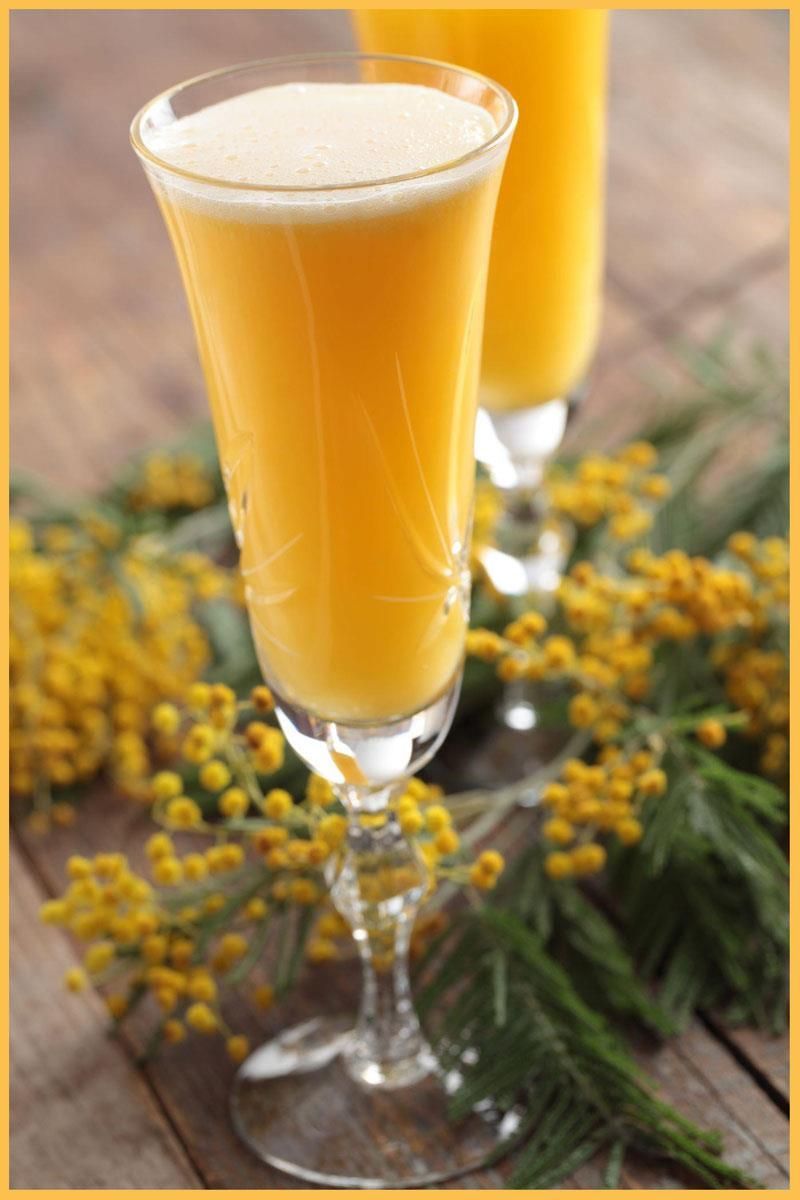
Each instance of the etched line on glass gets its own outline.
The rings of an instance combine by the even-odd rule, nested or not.
[[[291,538],[281,547],[264,558],[256,564],[246,567],[241,567],[241,573],[246,578],[272,564],[276,561],[303,538],[304,534],[301,530],[295,536]]]
[[[451,553],[445,544],[443,548],[445,552],[445,561],[443,565],[419,539],[413,523],[409,518],[402,500],[401,494],[394,482],[381,441],[368,410],[362,398],[358,396],[359,405],[376,450],[377,456],[383,470],[383,477],[389,497],[396,512],[407,541],[424,572],[436,580],[449,581],[454,575]]]
[[[299,652],[290,648],[281,641],[272,631],[268,630],[261,619],[251,609],[249,613],[251,624],[254,625],[267,641],[274,645],[285,654],[291,657],[299,657]]]
[[[247,597],[248,603],[255,604],[264,607],[268,607],[276,604],[281,603],[295,595],[298,589],[293,585],[289,585],[281,591],[272,593],[263,593],[255,592],[252,588],[248,588]]]

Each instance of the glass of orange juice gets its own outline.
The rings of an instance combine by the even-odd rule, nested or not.
[[[604,179],[608,13],[600,9],[358,10],[353,16],[362,47],[371,52],[425,54],[487,73],[511,90],[520,106],[520,117],[499,197],[491,257],[483,349],[477,452],[504,501],[494,545],[483,554],[483,565],[497,592],[548,608],[570,549],[567,530],[549,511],[541,486],[544,469],[563,438],[571,405],[580,394],[596,345],[600,319],[604,237]],[[533,724],[534,711],[514,702],[505,707],[509,722],[523,728]]]
[[[480,74],[418,60],[358,54],[265,61],[217,72],[171,89],[147,105],[133,121],[132,138],[165,219],[182,273],[202,360],[258,657],[286,737],[305,763],[332,784],[349,817],[347,846],[331,877],[333,901],[354,932],[365,979],[357,1022],[310,1019],[254,1053],[241,1067],[232,1099],[235,1127],[261,1158],[312,1183],[375,1186],[423,1185],[469,1169],[494,1142],[499,1130],[484,1115],[471,1115],[455,1133],[448,1132],[447,1101],[458,1080],[441,1072],[421,1032],[410,997],[406,951],[415,914],[429,884],[427,865],[401,831],[392,806],[408,778],[431,757],[449,729],[459,689],[469,600],[467,556],[474,470],[473,448],[486,279],[496,196],[517,113],[509,93]]]

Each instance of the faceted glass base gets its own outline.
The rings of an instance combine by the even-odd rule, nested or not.
[[[346,1019],[316,1019],[289,1030],[250,1055],[237,1074],[231,1099],[232,1120],[238,1134],[261,1159],[292,1176],[320,1185],[374,1189],[421,1187],[461,1175],[480,1166],[490,1154],[514,1133],[519,1118],[513,1112],[503,1118],[489,1106],[456,1123],[447,1118],[449,1097],[461,1083],[458,1072],[440,1073],[431,1054],[430,1072],[401,1087],[372,1087],[354,1080],[344,1065],[352,1025]]]

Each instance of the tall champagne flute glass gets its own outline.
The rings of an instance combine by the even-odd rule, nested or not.
[[[548,611],[571,546],[567,527],[549,510],[541,485],[544,470],[563,439],[570,408],[580,396],[598,336],[603,255],[604,162],[608,13],[603,10],[450,9],[421,11],[384,9],[353,13],[362,47],[368,51],[428,54],[491,74],[512,91],[520,106],[520,118],[499,198],[489,274],[476,450],[505,501],[494,544],[484,552],[483,565],[495,589],[515,603],[536,604]],[[512,727],[529,728],[536,722],[534,706],[525,702],[520,685],[510,685],[502,711]]]
[[[395,792],[433,755],[450,726],[460,684],[469,595],[467,556],[474,469],[473,446],[486,275],[495,202],[517,111],[508,92],[480,75],[432,62],[386,56],[330,55],[260,62],[217,72],[172,89],[147,105],[133,122],[132,139],[160,205],[181,268],[204,368],[256,649],[285,737],[309,766],[332,783],[349,816],[347,847],[331,875],[332,898],[352,929],[364,970],[361,1007],[356,1022],[309,1020],[256,1051],[240,1068],[231,1104],[237,1130],[255,1151],[272,1164],[314,1183],[379,1187],[429,1183],[469,1169],[504,1133],[488,1111],[472,1115],[450,1136],[446,1105],[459,1077],[441,1072],[420,1028],[410,997],[406,958],[413,919],[429,884],[426,865],[402,833],[390,807]]]

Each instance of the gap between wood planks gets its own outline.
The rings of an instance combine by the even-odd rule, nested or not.
[[[787,1093],[772,1079],[767,1071],[748,1055],[746,1051],[736,1040],[736,1032],[728,1030],[714,1015],[700,1012],[699,1017],[709,1034],[714,1037],[752,1078],[757,1085],[788,1120],[790,1116],[790,1099]]]
[[[684,1035],[692,1043],[688,1051],[677,1039],[657,1052],[643,1051],[642,1064],[659,1086],[663,1099],[685,1109],[691,1120],[707,1121],[712,1107],[717,1110],[716,1124],[721,1126],[731,1160],[761,1178],[768,1176],[771,1187],[782,1187],[785,1172],[780,1160],[785,1136],[782,1118],[778,1118],[773,1146],[772,1103],[762,1096],[763,1104],[755,1102],[761,1091],[756,1080],[703,1028],[697,1024]],[[156,1071],[145,1068],[141,1073],[149,1094],[155,1092],[159,1112],[163,1112],[170,1130],[205,1187],[296,1187],[281,1176],[267,1184],[264,1177],[271,1171],[243,1152],[231,1161],[231,1139],[221,1131],[217,1152],[233,1167],[234,1177],[218,1174],[216,1157],[203,1154],[205,1118],[185,1105],[186,1095],[164,1086],[169,1074],[159,1084]],[[17,836],[26,861],[46,894],[56,891],[62,863],[68,852],[93,853],[109,841],[135,853],[144,814],[123,813],[104,793],[89,799],[77,840],[72,833],[57,834],[38,856],[38,844],[27,844],[29,839]],[[635,1190],[648,1185],[664,1187],[664,1168],[633,1157],[626,1171],[626,1183]],[[596,1186],[597,1163],[588,1165],[569,1186]],[[723,1081],[719,1088],[691,1060],[699,1055]],[[141,1046],[133,1032],[119,1038],[128,1053],[134,1057]],[[474,1182],[480,1187],[503,1186],[483,1176]],[[203,1086],[202,1072],[189,1087]],[[460,1180],[459,1187],[475,1186],[469,1181]],[[674,1186],[688,1186],[685,1180],[677,1179]],[[208,1070],[215,1072],[213,1061]]]

